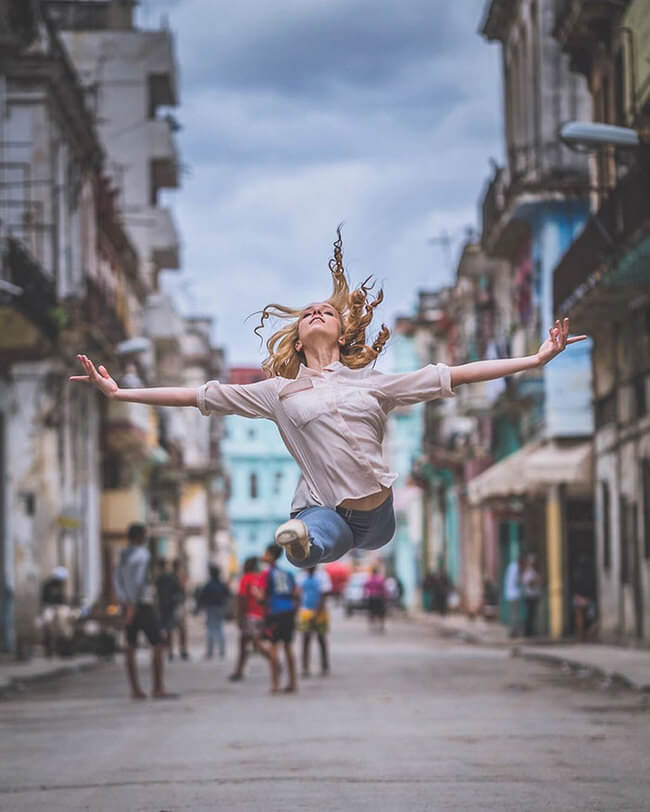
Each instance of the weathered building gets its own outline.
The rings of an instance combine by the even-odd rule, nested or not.
[[[74,353],[81,351],[100,355],[110,368],[117,344],[137,331],[145,290],[138,272],[137,254],[120,223],[114,203],[115,194],[104,175],[104,153],[85,102],[85,94],[54,26],[37,4],[5,3],[0,4],[0,211],[0,423],[2,518],[0,525],[0,586],[2,590],[2,647],[27,652],[33,639],[40,585],[55,565],[65,565],[69,572],[68,593],[71,600],[87,605],[99,596],[101,580],[99,487],[101,479],[100,425],[106,404],[94,389],[67,383],[67,377],[75,368]]]
[[[589,98],[585,81],[570,71],[569,60],[553,36],[555,9],[553,0],[489,1],[481,28],[483,36],[500,44],[502,55],[506,165],[496,170],[483,199],[482,247],[488,256],[508,262],[511,276],[512,328],[502,354],[525,355],[536,352],[553,320],[552,270],[584,222],[588,209],[589,179],[587,158],[571,151],[557,140],[557,129],[563,121],[583,115],[588,110]],[[492,511],[497,520],[498,548],[502,556],[515,554],[519,550],[536,553],[547,583],[547,605],[540,615],[540,628],[557,637],[569,630],[572,616],[569,589],[573,561],[568,550],[594,554],[589,545],[591,484],[589,462],[592,417],[590,397],[590,341],[575,346],[542,369],[519,375],[510,380],[492,424],[492,447],[503,459],[467,484],[470,504]],[[496,569],[503,571],[504,561]]]
[[[569,314],[576,329],[593,335],[594,468],[594,495],[597,508],[597,575],[601,637],[613,639],[650,641],[650,198],[650,156],[648,145],[637,151],[615,150],[614,146],[606,146],[594,153],[592,164],[593,213],[554,271],[554,305],[557,315]],[[644,0],[615,3],[573,2],[557,2],[556,35],[573,68],[586,77],[592,96],[592,120],[647,131],[650,123],[650,4]]]

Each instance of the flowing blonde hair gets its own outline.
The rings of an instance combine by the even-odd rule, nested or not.
[[[329,263],[333,284],[332,295],[325,301],[337,311],[340,317],[343,341],[340,350],[341,363],[352,369],[362,368],[373,362],[383,350],[390,336],[388,329],[384,323],[371,345],[366,344],[366,331],[372,320],[375,308],[384,300],[381,288],[376,297],[370,298],[370,292],[374,286],[370,277],[366,278],[357,289],[350,292],[343,264],[343,248],[340,225],[333,248],[333,256]],[[268,354],[262,366],[269,377],[280,376],[288,378],[296,378],[301,363],[305,363],[304,352],[295,350],[295,346],[299,339],[299,320],[304,308],[298,309],[278,304],[269,304],[260,312],[260,323],[254,331],[262,341],[261,332],[268,318],[292,319],[291,323],[274,332],[266,342]]]

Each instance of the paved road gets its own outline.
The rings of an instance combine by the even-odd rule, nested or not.
[[[0,809],[12,812],[146,812],[193,810],[311,810],[409,810],[650,810],[650,713],[639,694],[603,686],[547,666],[511,658],[506,650],[484,648],[436,638],[430,628],[406,622],[392,622],[385,637],[370,636],[361,620],[337,619],[333,636],[333,675],[302,681],[299,696],[268,696],[268,674],[262,660],[252,662],[247,682],[233,685],[226,680],[229,662],[173,662],[168,685],[184,694],[179,701],[130,703],[119,663],[70,677],[0,702]]]

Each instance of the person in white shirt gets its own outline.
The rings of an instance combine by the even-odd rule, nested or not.
[[[70,381],[93,383],[109,398],[162,406],[197,406],[203,414],[232,414],[274,421],[286,445],[302,472],[291,507],[291,518],[276,530],[276,540],[296,567],[306,568],[336,560],[351,549],[376,550],[390,542],[395,526],[391,487],[396,478],[383,461],[382,445],[387,415],[396,407],[454,395],[453,389],[460,384],[494,379],[544,365],[573,342],[583,340],[586,336],[568,338],[568,320],[556,321],[537,353],[527,357],[481,361],[452,367],[434,363],[414,372],[384,375],[372,366],[390,336],[385,324],[371,345],[366,344],[366,331],[383,294],[371,300],[368,280],[350,293],[343,266],[340,228],[329,265],[334,284],[331,298],[297,309],[272,304],[261,310],[261,328],[270,316],[290,321],[267,340],[268,357],[263,364],[268,379],[242,386],[211,381],[198,388],[173,387],[133,389],[119,387],[103,365],[97,368],[85,354],[78,356],[86,374],[71,376]]]

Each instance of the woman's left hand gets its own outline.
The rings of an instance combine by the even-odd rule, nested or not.
[[[538,363],[543,366],[564,350],[567,345],[576,342],[585,340],[588,336],[582,335],[568,338],[569,326],[569,319],[565,318],[563,322],[556,320],[555,325],[549,329],[549,336],[540,347],[537,353]]]

